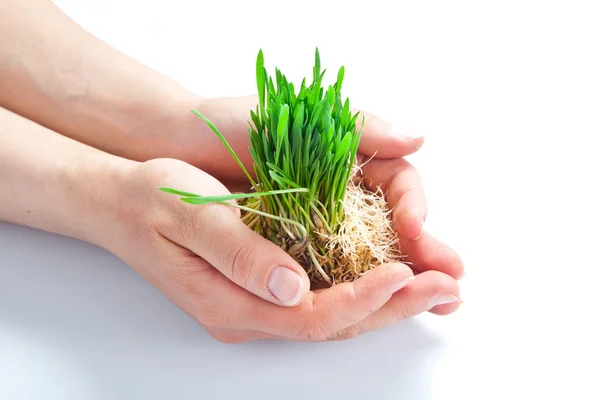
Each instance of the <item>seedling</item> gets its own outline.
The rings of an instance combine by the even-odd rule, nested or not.
[[[221,140],[247,177],[253,189],[248,193],[236,193],[225,196],[203,196],[168,188],[159,189],[180,196],[182,201],[195,205],[217,203],[241,209],[243,222],[254,231],[281,247],[305,268],[315,288],[354,280],[381,263],[397,261],[403,258],[399,248],[396,234],[389,216],[390,212],[381,190],[370,191],[363,185],[360,167],[357,163],[357,152],[364,125],[363,117],[358,125],[359,112],[351,112],[349,99],[342,100],[341,90],[345,72],[344,67],[339,68],[336,82],[326,88],[322,84],[326,70],[321,71],[320,54],[316,48],[312,79],[309,85],[304,78],[298,90],[277,67],[274,78],[267,73],[262,50],[258,54],[256,65],[256,77],[259,101],[256,109],[250,111],[249,134],[251,154],[255,178],[249,173],[218,128],[207,118],[195,109],[191,111],[206,122]]]

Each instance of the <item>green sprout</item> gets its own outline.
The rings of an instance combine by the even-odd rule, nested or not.
[[[344,218],[344,201],[347,187],[356,158],[357,151],[362,132],[357,126],[358,113],[352,113],[349,100],[342,101],[341,89],[344,77],[344,66],[339,69],[335,84],[324,87],[323,80],[326,70],[321,71],[320,55],[317,47],[311,83],[307,85],[304,78],[298,90],[277,67],[274,77],[269,76],[264,65],[263,51],[259,51],[256,63],[256,77],[259,103],[254,111],[250,110],[249,133],[250,144],[249,151],[254,163],[255,181],[216,126],[196,109],[191,111],[203,119],[218,136],[244,172],[253,188],[252,193],[217,196],[203,196],[168,188],[159,189],[180,196],[185,203],[200,205],[211,203],[218,203],[240,208],[243,212],[242,219],[246,225],[286,250],[308,269],[314,268],[318,271],[322,279],[331,283],[322,266],[328,264],[332,267],[333,260],[327,258],[326,237],[337,232]],[[240,200],[233,204],[227,200]]]

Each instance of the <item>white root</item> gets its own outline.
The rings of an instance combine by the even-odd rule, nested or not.
[[[391,209],[389,209],[383,193],[379,187],[376,191],[371,191],[365,188],[361,180],[356,178],[358,174],[354,173],[355,178],[348,183],[347,190],[343,205],[345,217],[336,233],[332,235],[325,235],[326,247],[335,265],[328,275],[336,282],[343,282],[352,281],[363,275],[380,264],[401,261],[404,257],[401,252],[398,242],[398,237],[390,217]],[[356,167],[355,172],[360,168]]]

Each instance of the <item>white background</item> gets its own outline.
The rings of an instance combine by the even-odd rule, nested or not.
[[[123,51],[207,97],[254,94],[254,64],[257,51],[263,48],[268,68],[279,67],[295,81],[311,73],[314,47],[318,45],[331,80],[340,65],[346,65],[345,93],[358,106],[426,134],[426,145],[411,159],[425,179],[431,212],[427,228],[458,250],[465,260],[468,275],[461,283],[464,305],[456,314],[446,317],[423,315],[390,328],[341,343],[311,344],[264,342],[233,346],[216,343],[195,323],[112,255],[77,241],[0,223],[0,399],[353,399],[536,399],[551,395],[575,399],[600,399],[598,384],[598,299],[600,295],[598,160],[600,125],[600,15],[593,1],[472,1],[366,2],[302,1],[205,1],[61,0],[56,3],[86,28]]]

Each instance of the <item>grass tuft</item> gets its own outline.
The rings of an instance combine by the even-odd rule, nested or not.
[[[327,86],[322,83],[326,70],[322,70],[318,47],[315,52],[312,80],[307,86],[305,78],[297,89],[277,67],[274,76],[269,76],[264,64],[263,51],[259,51],[256,61],[256,80],[258,92],[258,106],[250,111],[249,136],[251,154],[256,181],[252,177],[216,126],[197,110],[191,110],[206,122],[219,137],[246,175],[253,188],[252,193],[223,196],[203,196],[168,188],[160,188],[165,192],[181,196],[184,202],[199,205],[214,202],[242,208],[242,219],[247,226],[284,249],[306,268],[313,282],[325,282],[330,285],[338,281],[350,280],[372,267],[373,261],[384,262],[398,258],[393,249],[395,242],[384,205],[383,196],[378,197],[379,202],[374,200],[376,196],[352,181],[364,119],[359,129],[357,124],[359,113],[351,113],[349,98],[342,99],[341,91],[345,74],[344,66],[338,70],[336,82]],[[362,239],[350,235],[363,234]],[[372,225],[375,220],[379,226]]]

